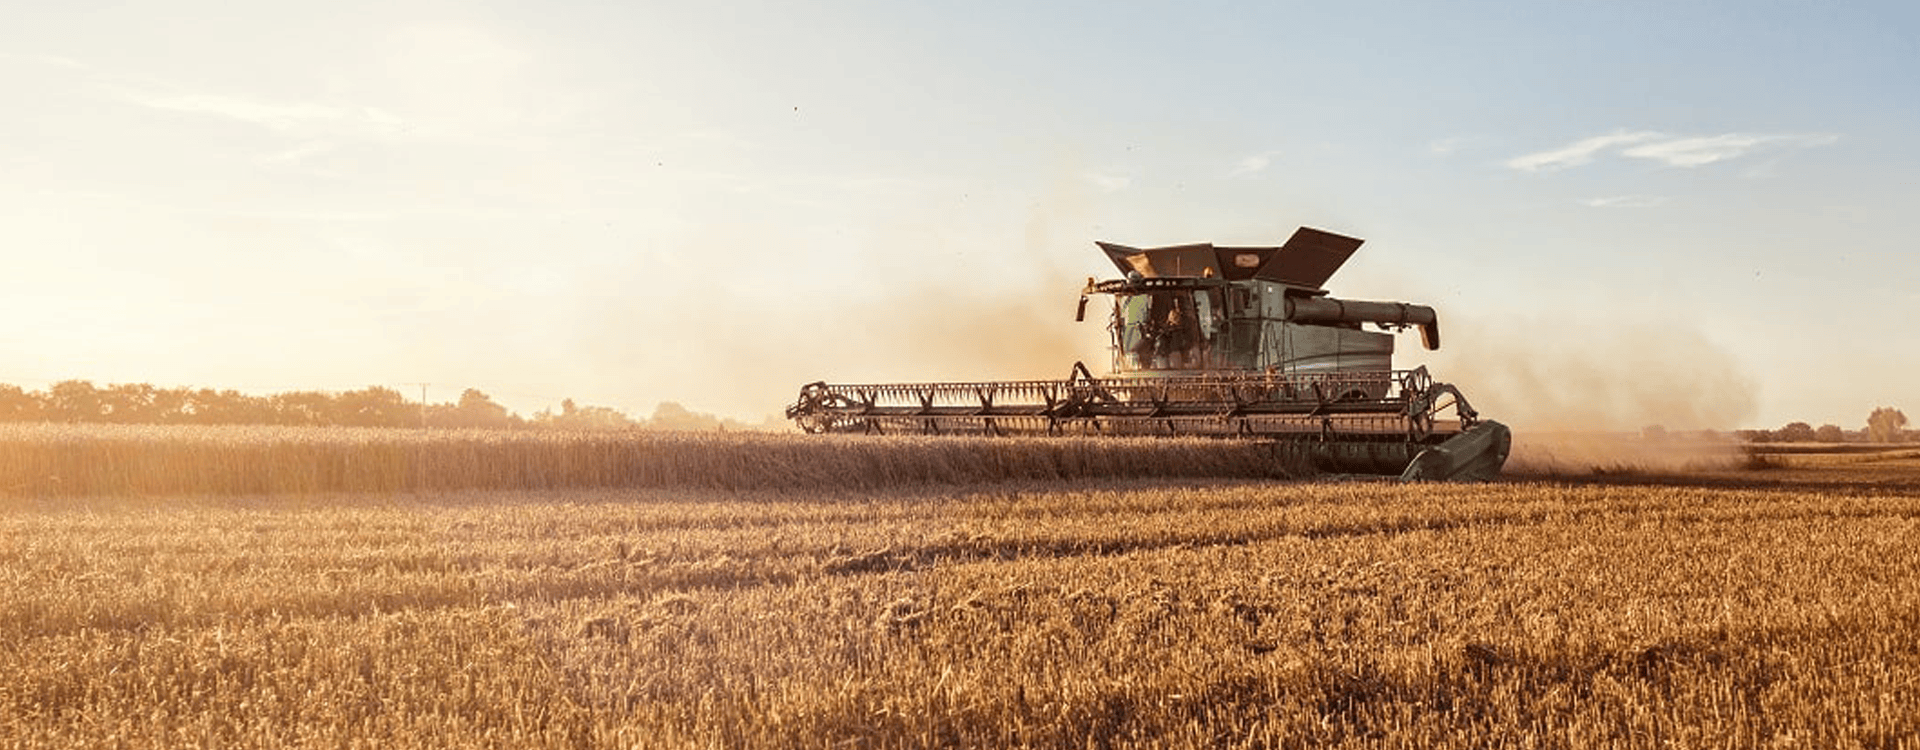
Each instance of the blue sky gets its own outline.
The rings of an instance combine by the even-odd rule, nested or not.
[[[1341,296],[1426,302],[1441,310],[1447,348],[1428,354],[1405,336],[1399,359],[1459,383],[1485,412],[1529,427],[1774,426],[1792,419],[1856,426],[1878,404],[1919,410],[1915,230],[1920,228],[1920,13],[1898,4],[1751,3],[1111,3],[397,3],[59,3],[21,9],[0,34],[0,199],[0,242],[11,270],[0,282],[0,380],[35,387],[66,378],[279,390],[429,382],[438,401],[475,386],[526,413],[568,397],[645,414],[660,400],[753,420],[778,410],[804,381],[1061,376],[1076,358],[1104,364],[1104,332],[1069,317],[1081,281],[1108,272],[1092,241],[1275,243],[1304,223],[1370,240],[1330,287]]]

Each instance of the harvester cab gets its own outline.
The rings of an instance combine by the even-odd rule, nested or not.
[[[1359,247],[1361,240],[1303,227],[1286,244],[1276,247],[1232,247],[1200,244],[1140,249],[1102,242],[1099,246],[1123,273],[1123,278],[1101,282],[1090,279],[1082,295],[1112,295],[1113,373],[1123,375],[1153,376],[1216,372],[1260,372],[1286,374],[1347,371],[1389,372],[1394,344],[1391,334],[1362,330],[1362,323],[1393,332],[1417,325],[1429,350],[1439,347],[1438,317],[1431,307],[1391,302],[1361,302],[1330,298],[1321,286]]]
[[[1328,471],[1399,475],[1404,479],[1484,480],[1497,476],[1510,448],[1510,432],[1497,422],[1481,420],[1456,387],[1432,381],[1425,369],[1393,370],[1394,332],[1416,326],[1427,349],[1439,347],[1438,317],[1431,307],[1405,303],[1344,300],[1331,297],[1322,286],[1362,244],[1362,240],[1302,226],[1285,244],[1268,248],[1195,244],[1143,249],[1103,242],[1096,243],[1121,273],[1121,278],[1086,282],[1075,317],[1084,321],[1093,295],[1112,297],[1107,323],[1111,335],[1110,375],[1098,378],[1078,362],[1067,380],[858,385],[808,384],[786,414],[807,431],[938,434],[1058,434],[1206,436],[1286,442]]]

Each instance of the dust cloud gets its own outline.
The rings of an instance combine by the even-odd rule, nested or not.
[[[693,269],[711,263],[717,274],[679,273],[680,283],[650,285],[643,296],[630,293],[621,277],[649,276],[665,280],[668,268],[637,267],[627,274],[613,274],[580,300],[566,346],[581,355],[567,363],[574,378],[595,380],[604,391],[632,393],[628,402],[670,401],[752,422],[783,410],[809,382],[866,383],[1064,378],[1078,359],[1098,373],[1108,370],[1105,298],[1091,300],[1085,322],[1075,323],[1074,307],[1087,276],[1112,277],[1115,271],[1096,247],[1095,198],[1082,176],[1087,166],[1067,158],[1053,182],[1011,206],[974,206],[959,195],[908,207],[889,218],[811,239],[812,247],[750,225],[713,229],[669,258]],[[1003,207],[1017,213],[992,212],[998,222],[969,224],[966,215]],[[1018,225],[1004,220],[1025,212]],[[836,243],[829,253],[820,242]]]
[[[897,295],[827,304],[797,304],[784,315],[770,315],[744,327],[722,322],[708,328],[688,360],[694,372],[670,389],[688,399],[752,413],[776,412],[792,401],[803,384],[821,380],[844,383],[1057,379],[1066,377],[1075,360],[1083,360],[1096,372],[1106,371],[1106,311],[1093,303],[1085,323],[1074,323],[1073,314],[1080,282],[1064,279],[1056,290],[1011,293],[958,286],[905,287]]]
[[[1088,275],[1111,277],[1115,272],[1093,244],[1091,220],[1070,185],[1036,200],[1024,225],[976,231],[952,227],[953,217],[909,215],[848,237],[844,248],[831,254],[800,253],[746,232],[705,238],[680,261],[691,268],[710,262],[718,272],[703,278],[700,273],[636,267],[629,273],[612,273],[574,300],[561,347],[578,355],[556,362],[569,380],[585,381],[601,392],[624,393],[629,409],[664,400],[754,423],[783,410],[809,382],[866,383],[1064,378],[1078,359],[1097,372],[1108,370],[1105,298],[1092,299],[1085,322],[1074,322],[1075,304]],[[636,293],[622,277],[648,274],[659,280]]]
[[[1448,349],[1431,357],[1435,378],[1461,386],[1477,410],[1522,432],[1639,431],[1652,426],[1669,431],[1731,430],[1753,417],[1757,408],[1756,385],[1730,354],[1697,331],[1681,325],[1647,322],[1583,323],[1562,318],[1551,322],[1519,321],[1496,324],[1442,313]]]
[[[1749,461],[1740,444],[1724,433],[1539,432],[1515,431],[1513,446],[1504,470],[1510,476],[1548,475],[1553,476],[1641,473],[1690,473],[1739,469]]]
[[[1086,322],[1073,322],[1076,285],[1069,281],[1060,292],[1012,296],[989,296],[958,289],[928,289],[896,299],[878,301],[843,311],[852,320],[863,321],[845,343],[857,343],[872,355],[849,353],[851,360],[869,359],[869,369],[908,377],[956,380],[1064,378],[1075,360],[1085,360],[1097,373],[1106,371],[1106,310],[1100,297],[1090,301]]]
[[[1519,474],[1574,474],[1635,471],[1678,472],[1733,469],[1743,464],[1746,457],[1729,432],[1755,416],[1758,388],[1732,355],[1687,325],[1645,321],[1601,323],[1576,319],[1489,321],[1442,313],[1448,349],[1429,356],[1435,378],[1459,386],[1482,416],[1508,424],[1514,431],[1514,445],[1507,471]]]

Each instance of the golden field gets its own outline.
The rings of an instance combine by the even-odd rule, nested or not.
[[[379,428],[35,424],[0,424],[0,497],[145,496],[431,492],[478,489],[655,488],[815,491],[1026,480],[1066,480],[1186,476],[1273,478],[1301,473],[1300,461],[1271,446],[1210,440],[936,437],[809,436],[751,432],[603,432],[547,430],[420,430]]]
[[[1920,747],[1920,457],[1786,457],[1772,470],[1522,478],[1482,486],[1245,479],[1262,465],[1230,444],[1166,442],[1129,461],[1115,448],[1064,441],[945,442],[793,436],[578,436],[153,432],[99,436],[42,427],[0,439],[7,490],[0,494],[0,747]],[[326,484],[383,465],[372,487]]]

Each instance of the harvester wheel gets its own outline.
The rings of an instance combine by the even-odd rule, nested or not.
[[[837,410],[850,409],[855,405],[852,399],[842,394],[828,393],[808,402],[806,411],[795,417],[796,423],[805,433],[816,434],[832,431],[835,426],[846,422],[847,418],[833,413]]]

